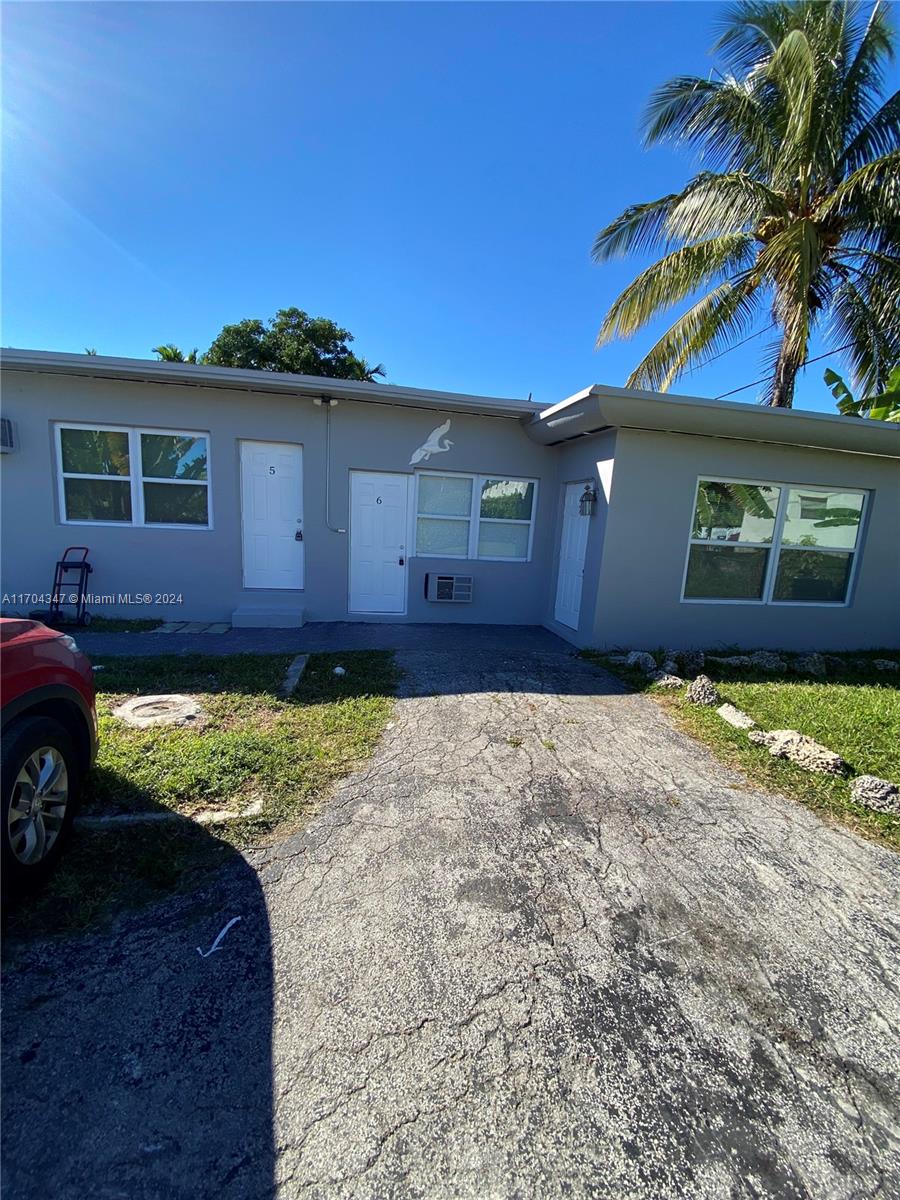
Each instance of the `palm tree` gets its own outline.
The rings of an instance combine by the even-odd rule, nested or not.
[[[666,391],[687,367],[699,365],[751,334],[775,327],[778,341],[770,348],[766,404],[790,407],[797,373],[807,358],[811,333],[821,325],[835,348],[845,352],[857,386],[880,390],[900,354],[900,92],[883,96],[884,69],[893,56],[895,37],[881,0],[866,12],[857,2],[742,0],[728,10],[716,48],[726,70],[717,78],[676,77],[653,95],[644,120],[646,143],[679,143],[697,150],[702,169],[682,191],[630,207],[597,235],[592,253],[598,263],[618,254],[658,249],[665,255],[639,274],[611,306],[598,335],[598,347],[617,337],[629,337],[671,306],[691,298],[692,304],[658,340],[629,376],[628,385]]]
[[[370,382],[378,382],[380,377],[385,377],[386,372],[383,364],[372,365],[365,358],[353,356],[355,360],[353,377],[361,381]]]
[[[175,345],[171,344],[165,344],[152,348],[152,352],[157,355],[161,361],[183,363],[197,364],[200,360],[198,357],[198,349],[194,348],[186,357],[180,348]]]

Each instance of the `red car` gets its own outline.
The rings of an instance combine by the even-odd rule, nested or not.
[[[71,637],[33,620],[0,619],[0,720],[2,724],[0,836],[4,892],[42,880],[57,862],[70,833],[80,786],[93,763],[97,744],[97,725],[93,676],[90,662]]]

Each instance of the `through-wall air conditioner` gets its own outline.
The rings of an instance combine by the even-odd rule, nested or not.
[[[473,583],[473,576],[427,573],[425,577],[425,597],[428,601],[439,602],[468,603],[472,601]]]
[[[0,417],[0,453],[11,453],[16,447],[17,442],[16,433],[16,427],[14,423],[10,418],[4,417]]]

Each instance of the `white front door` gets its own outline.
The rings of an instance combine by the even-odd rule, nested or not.
[[[584,571],[584,566],[590,517],[580,515],[579,505],[584,489],[584,483],[568,483],[565,489],[564,508],[558,571],[558,580],[555,609],[555,619],[562,624],[577,630],[579,623]]]
[[[408,505],[409,475],[352,471],[351,478],[349,610],[360,613],[405,613],[406,607]]]
[[[245,588],[274,589],[302,589],[304,581],[304,547],[302,539],[302,446],[275,442],[241,441],[240,447],[242,522],[243,576]]]

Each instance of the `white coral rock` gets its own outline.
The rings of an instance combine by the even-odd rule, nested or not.
[[[851,783],[851,796],[855,802],[878,811],[890,813],[900,813],[900,790],[895,784],[873,775],[861,775]]]
[[[822,677],[826,675],[827,669],[825,661],[822,655],[818,653],[813,653],[801,656],[794,660],[792,668],[796,673],[807,676]]]
[[[725,721],[729,724],[738,729],[751,729],[756,727],[756,721],[746,713],[729,703],[725,703],[717,708],[717,714]]]
[[[684,686],[684,680],[680,677],[666,670],[660,670],[652,673],[649,677],[650,681],[658,686],[671,689],[676,689]]]
[[[847,765],[842,758],[813,739],[794,730],[779,730],[768,732],[756,730],[748,734],[749,739],[756,744],[767,747],[772,756],[787,759],[806,770],[817,773],[839,775],[846,771]]]
[[[711,707],[719,705],[721,698],[715,686],[710,678],[704,674],[697,676],[689,686],[686,693],[687,700],[691,703]]]
[[[697,650],[684,650],[679,652],[674,656],[676,661],[680,664],[681,670],[685,675],[694,677],[702,671],[705,665],[705,655],[703,651]]]
[[[656,662],[652,655],[646,652],[637,651],[633,651],[626,657],[626,665],[630,667],[636,668],[649,675],[657,671],[657,667]]]
[[[751,664],[761,670],[767,672],[776,673],[784,671],[787,665],[785,659],[779,655],[769,651],[760,650],[755,652],[749,656]]]

